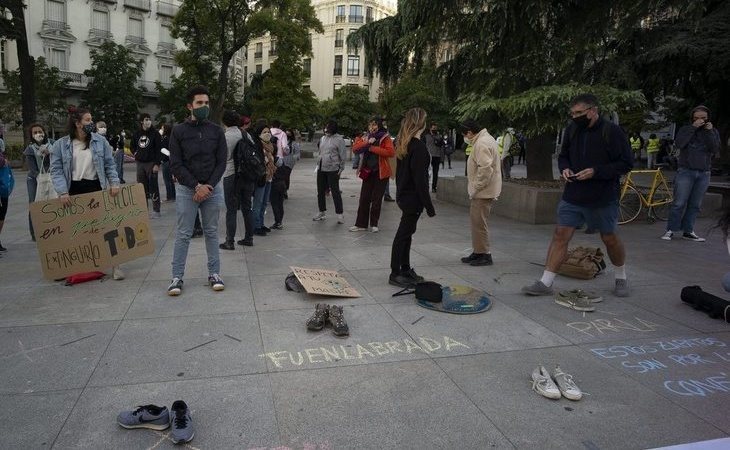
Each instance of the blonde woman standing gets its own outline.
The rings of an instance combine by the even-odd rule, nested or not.
[[[414,108],[407,111],[402,121],[397,139],[396,152],[397,161],[396,178],[396,202],[402,212],[401,220],[392,245],[391,262],[391,273],[389,279],[389,284],[401,287],[407,287],[423,280],[410,265],[410,252],[412,237],[416,230],[418,220],[424,209],[430,218],[436,215],[430,196],[428,183],[429,179],[428,170],[431,161],[431,157],[421,137],[426,125],[426,112],[420,108]]]

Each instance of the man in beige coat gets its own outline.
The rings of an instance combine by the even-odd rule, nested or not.
[[[493,265],[490,249],[488,227],[488,221],[493,202],[497,199],[501,192],[502,184],[501,161],[496,140],[488,132],[485,128],[481,128],[475,121],[470,119],[461,124],[461,130],[466,142],[473,144],[473,149],[467,161],[468,194],[471,201],[470,206],[470,216],[473,252],[468,256],[461,259],[462,263],[467,263],[473,266]]]

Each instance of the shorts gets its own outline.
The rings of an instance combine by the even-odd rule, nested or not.
[[[595,207],[590,207],[575,205],[562,200],[559,203],[557,212],[558,218],[558,225],[576,228],[581,227],[584,223],[590,229],[598,230],[602,234],[615,234],[618,224],[618,218],[619,206],[618,201],[613,201],[605,206]]]

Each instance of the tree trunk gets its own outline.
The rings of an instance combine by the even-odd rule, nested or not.
[[[20,0],[15,0],[10,3],[8,7],[13,17],[12,23],[15,36],[20,73],[22,116],[23,126],[24,130],[32,123],[36,121],[36,100],[34,80],[35,62],[29,51],[23,7],[23,2]],[[27,133],[23,133],[24,141],[28,140]]]
[[[553,133],[549,132],[534,137],[528,140],[526,154],[527,179],[537,181],[550,181],[554,180],[553,171],[553,164],[552,160],[555,149],[555,137]]]
[[[226,61],[222,62],[219,73],[218,82],[215,91],[215,98],[211,110],[211,120],[215,122],[221,122],[223,113],[223,107],[228,87],[229,76],[228,71],[230,59]]]

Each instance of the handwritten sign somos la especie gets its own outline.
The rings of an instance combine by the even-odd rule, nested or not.
[[[117,196],[111,197],[109,190],[71,196],[72,205],[64,207],[58,199],[31,203],[30,209],[41,264],[44,276],[49,279],[56,279],[79,273],[106,269],[154,252],[154,243],[150,231],[147,204],[142,184],[123,185]]]

